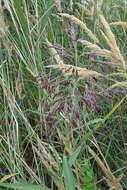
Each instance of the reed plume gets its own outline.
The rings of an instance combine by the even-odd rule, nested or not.
[[[117,45],[115,37],[112,31],[111,30],[110,26],[102,14],[100,14],[99,17],[102,24],[104,28],[105,33],[102,33],[104,37],[107,42],[107,43],[111,49],[112,54],[111,59],[120,67],[124,69],[125,69],[126,65],[125,67],[125,61],[120,51],[118,46]]]
[[[68,76],[73,75],[78,76],[82,78],[97,77],[103,76],[102,74],[92,70],[89,70],[85,68],[81,68],[79,67],[66,64],[58,64],[60,65],[56,64],[58,65],[49,65],[45,67],[48,68],[53,68],[58,69],[64,73],[64,75]]]

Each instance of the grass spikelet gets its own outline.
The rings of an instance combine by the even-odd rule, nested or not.
[[[77,18],[73,15],[71,15],[64,13],[59,13],[59,15],[65,17],[69,19],[77,25],[81,27],[79,28],[82,28],[85,33],[93,40],[97,43],[99,43],[99,41],[95,35],[93,33],[86,25],[84,22]]]
[[[114,22],[109,24],[112,26],[121,26],[125,28],[127,28],[127,22]]]
[[[120,52],[119,47],[118,47],[116,42],[115,37],[110,28],[110,26],[106,20],[103,15],[99,15],[100,20],[104,27],[106,36],[103,35],[105,38],[107,42],[107,43],[111,49],[113,54],[113,58],[119,67],[123,67],[121,68],[125,69],[125,62],[123,57]]]
[[[57,65],[49,65],[45,67],[48,68],[54,68],[58,69],[64,73],[64,75],[71,76],[69,75],[73,75],[78,76],[82,78],[97,77],[103,76],[103,75],[95,71],[86,69],[87,68],[82,68],[70,65],[63,64],[59,65],[61,64]]]
[[[61,1],[62,0],[55,0],[55,5],[58,11],[61,12],[62,12]]]
[[[51,43],[51,41],[50,43],[46,37],[46,41],[45,39],[46,43],[46,44],[50,50],[51,54],[55,59],[57,64],[63,64],[63,61],[56,50]]]

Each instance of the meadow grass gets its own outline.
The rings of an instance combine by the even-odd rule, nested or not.
[[[7,189],[11,188],[28,190],[32,189],[45,190],[105,190],[110,189],[120,190],[127,189],[127,123],[126,97],[127,91],[127,66],[126,62],[127,58],[126,48],[127,40],[127,5],[126,0],[121,1],[117,0],[100,0],[96,1],[92,0],[81,1],[65,0],[31,0],[27,1],[19,0],[14,0],[8,1],[4,0],[0,2],[0,97],[0,186]]]

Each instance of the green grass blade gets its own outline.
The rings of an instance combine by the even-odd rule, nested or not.
[[[73,165],[79,154],[81,150],[81,146],[79,146],[76,150],[71,156],[69,159],[68,163],[70,167]]]
[[[49,188],[45,187],[38,186],[36,185],[22,184],[14,184],[4,183],[0,183],[0,186],[10,188],[14,188],[18,190],[51,190]]]
[[[29,30],[27,20],[24,13],[22,6],[22,1],[20,0],[16,1],[18,0],[14,0],[13,2],[15,10],[16,10],[17,15],[19,19],[24,32],[26,33],[24,34],[28,34],[29,32]]]
[[[75,190],[75,185],[76,187],[75,180],[75,179],[71,169],[68,162],[66,157],[64,157],[63,162],[63,170],[65,182],[66,190]]]

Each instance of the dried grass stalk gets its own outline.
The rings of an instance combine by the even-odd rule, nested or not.
[[[99,43],[99,41],[95,35],[96,34],[92,34],[94,33],[87,27],[85,23],[77,18],[73,15],[71,15],[64,13],[59,13],[59,15],[65,17],[69,19],[77,25],[81,27],[79,28],[82,28],[85,33],[93,40],[97,43]]]
[[[58,65],[49,65],[45,67],[50,68],[54,68],[58,69],[64,73],[64,75],[70,76],[71,75],[79,76],[80,77],[85,78],[94,77],[98,77],[103,76],[103,75],[95,71],[86,69],[87,68],[82,68],[70,65],[64,64],[60,64]]]
[[[53,148],[48,144],[42,141],[38,138],[37,139],[38,145],[37,149],[34,145],[33,147],[36,153],[39,157],[44,166],[46,167],[48,171],[50,171],[51,174],[52,172],[52,177],[54,182],[58,188],[58,189],[65,190],[65,187],[63,183],[63,180],[58,177],[59,172],[59,170],[60,172],[59,167],[57,163],[52,155],[53,155]]]
[[[114,59],[114,60],[118,65],[118,66],[123,68],[124,70],[125,68],[125,61],[120,51],[118,46],[117,45],[114,34],[112,32],[110,28],[110,26],[106,20],[103,15],[99,15],[100,20],[104,27],[106,36],[103,35],[105,38],[107,42],[107,43],[111,49],[113,54],[112,59]]]
[[[107,177],[106,181],[108,186],[111,188],[109,189],[119,190],[123,190],[123,189],[119,181],[120,181],[120,179],[115,177],[111,171],[109,167],[108,165],[108,167],[104,165],[104,163],[102,161],[94,151],[89,147],[88,150],[89,152],[94,158],[103,171]]]
[[[127,22],[114,22],[109,24],[112,26],[121,26],[125,28],[127,28]]]
[[[53,157],[51,153],[51,149],[50,145],[42,141],[38,138],[37,141],[38,139],[38,148],[34,147],[34,149],[39,156],[44,165],[48,168],[49,168],[52,173],[55,174],[55,172],[58,172],[59,170],[58,164],[56,162]]]
[[[62,0],[53,0],[55,1],[55,5],[58,11],[61,12],[62,12],[61,1]]]
[[[59,55],[56,50],[51,43],[52,42],[49,42],[47,38],[45,40],[47,45],[51,52],[51,54],[55,59],[57,64],[63,64],[63,61]]]

